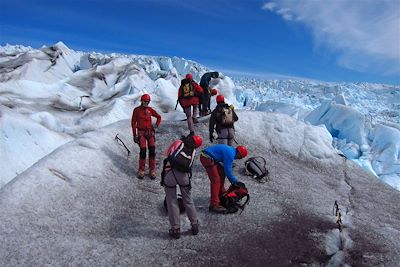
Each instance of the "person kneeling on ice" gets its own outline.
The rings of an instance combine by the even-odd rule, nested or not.
[[[225,213],[227,212],[226,208],[220,205],[220,196],[226,192],[225,185],[225,175],[232,184],[240,183],[237,178],[233,175],[232,170],[232,164],[235,159],[241,159],[247,157],[247,150],[245,146],[237,146],[236,148],[229,146],[225,144],[218,144],[209,147],[201,151],[200,160],[208,175],[210,182],[210,191],[211,195],[210,202],[209,211],[219,213]]]
[[[161,176],[161,184],[164,188],[166,195],[166,201],[169,220],[171,229],[169,231],[170,236],[176,239],[180,238],[180,211],[177,196],[177,185],[179,186],[186,213],[191,223],[191,230],[193,235],[197,235],[199,231],[199,224],[195,207],[191,195],[191,168],[195,157],[196,149],[202,145],[202,138],[197,135],[188,135],[188,136],[174,142],[170,146],[166,152],[167,159],[164,159],[164,164]]]
[[[139,179],[143,179],[145,174],[146,156],[146,144],[149,151],[149,159],[150,179],[156,179],[155,166],[156,162],[155,161],[156,152],[155,141],[155,130],[152,124],[152,117],[155,117],[157,119],[156,123],[156,127],[160,126],[161,121],[161,117],[153,108],[149,107],[150,99],[150,94],[143,94],[140,99],[141,105],[135,108],[134,108],[131,121],[131,124],[133,136],[133,141],[138,144],[140,148],[139,161],[139,168],[137,176]]]

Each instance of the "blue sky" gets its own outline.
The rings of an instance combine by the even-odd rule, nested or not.
[[[202,1],[186,0],[149,0],[145,1],[129,0],[102,1],[98,0],[0,0],[0,45],[11,44],[23,44],[36,48],[61,41],[74,50],[136,54],[176,56],[194,60],[212,69],[233,75],[252,75],[268,78],[305,78],[325,81],[346,82],[370,82],[400,84],[400,0],[266,0],[206,0]]]

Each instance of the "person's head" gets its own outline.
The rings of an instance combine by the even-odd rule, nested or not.
[[[237,153],[236,154],[236,158],[239,159],[245,158],[247,155],[248,154],[247,149],[245,146],[239,145],[241,146],[237,146],[236,149]]]
[[[218,95],[216,98],[217,104],[222,103],[224,103],[224,96],[222,95]]]
[[[211,88],[211,95],[213,96],[218,94],[218,93],[217,89],[213,88],[212,90]]]
[[[189,74],[186,74],[185,78],[190,80],[194,79],[193,78],[192,74],[188,73]]]
[[[195,148],[197,148],[201,146],[202,144],[202,139],[201,137],[197,135],[193,135],[193,138],[192,136],[195,146]]]
[[[147,106],[151,100],[150,95],[148,94],[143,94],[141,97],[141,102],[143,106]]]

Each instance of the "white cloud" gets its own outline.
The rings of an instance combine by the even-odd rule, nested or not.
[[[272,2],[267,2],[269,3],[265,3],[262,7],[262,9],[273,11],[275,10],[277,6],[276,4]]]
[[[388,75],[400,75],[400,1],[384,0],[379,1],[371,0],[364,0],[360,1],[346,0],[307,1],[303,0],[296,1],[284,0],[266,2],[262,7],[262,9],[274,12],[283,17],[285,20],[301,22],[311,29],[315,40],[316,48],[326,47],[338,53],[338,62],[341,66],[359,71],[366,72],[371,71]]]

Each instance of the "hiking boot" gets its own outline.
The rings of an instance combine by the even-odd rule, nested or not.
[[[225,214],[227,212],[226,208],[223,207],[223,206],[217,205],[219,206],[210,206],[209,209],[210,212],[219,213]]]
[[[197,235],[199,232],[199,227],[198,223],[196,224],[192,224],[192,229],[191,227],[192,235]]]
[[[155,178],[156,180],[156,174],[155,170],[150,171],[150,172],[149,176],[150,174],[150,179],[154,180]]]
[[[179,228],[177,229],[170,229],[169,231],[169,235],[175,239],[179,239],[180,237],[180,230]]]
[[[194,136],[195,132],[194,134],[194,131],[191,131],[189,135],[190,136]]]
[[[143,179],[145,175],[144,171],[139,171],[137,175],[138,180],[139,179]]]

